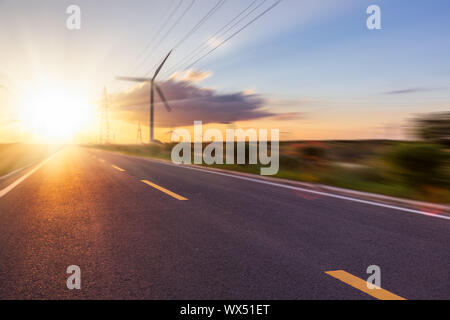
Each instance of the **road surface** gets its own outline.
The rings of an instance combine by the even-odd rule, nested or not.
[[[247,180],[111,153],[73,147],[61,150],[0,198],[0,299],[377,299],[373,296],[325,272],[340,270],[365,281],[370,276],[365,272],[370,265],[378,265],[381,270],[381,288],[404,299],[450,299],[450,221],[346,200],[311,194]],[[81,290],[69,290],[66,286],[66,267],[77,264],[81,269]],[[0,190],[5,188],[12,181],[3,181]]]

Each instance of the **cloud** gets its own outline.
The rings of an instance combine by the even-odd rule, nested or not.
[[[243,92],[239,92],[230,94],[221,94],[211,89],[207,89],[199,87],[191,81],[176,81],[173,79],[162,83],[158,83],[172,109],[171,113],[166,111],[157,94],[155,96],[155,125],[158,127],[163,127],[167,128],[193,125],[194,121],[201,121],[205,124],[212,123],[230,123],[238,121],[254,120],[268,117],[277,116],[278,114],[271,112],[264,107],[266,102],[261,96],[254,94],[249,95]],[[146,122],[148,118],[150,83],[145,83],[135,86],[130,90],[114,94],[110,98],[113,117],[119,119],[134,123],[139,120]]]
[[[286,121],[302,119],[304,118],[304,113],[300,112],[290,112],[286,113],[283,113],[272,116],[271,119],[277,121]]]
[[[409,88],[385,92],[383,93],[389,95],[394,95],[411,94],[421,92],[427,92],[439,90],[443,89],[441,88],[433,88],[419,87],[415,87],[413,88]]]
[[[186,70],[188,71],[180,72],[175,72],[170,78],[171,80],[182,81],[186,81],[193,82],[195,83],[200,82],[211,76],[212,74],[211,72],[207,72],[195,70]]]

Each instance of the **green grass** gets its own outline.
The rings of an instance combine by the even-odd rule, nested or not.
[[[55,147],[54,146],[40,145],[16,144],[0,144],[0,177],[5,175],[13,171],[24,167],[32,164],[47,157],[50,153]]]

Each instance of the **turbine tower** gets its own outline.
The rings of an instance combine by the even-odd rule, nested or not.
[[[156,90],[165,107],[168,112],[171,112],[171,108],[168,104],[166,99],[158,85],[156,84],[155,80],[165,63],[169,57],[172,51],[171,50],[156,70],[152,78],[147,78],[125,77],[116,77],[117,80],[129,81],[138,82],[150,82],[150,143],[155,142],[154,137],[154,94],[155,90]]]

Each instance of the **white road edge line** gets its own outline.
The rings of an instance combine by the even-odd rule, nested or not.
[[[411,213],[413,213],[430,217],[442,219],[446,220],[450,220],[450,216],[441,215],[437,214],[429,213],[417,210],[391,205],[365,200],[344,196],[329,193],[307,189],[268,181],[225,173],[210,170],[202,169],[184,165],[180,165],[167,162],[163,161],[154,161],[151,159],[143,159],[151,162],[163,164],[171,166],[193,170],[213,174],[230,177],[243,180],[264,184],[283,188],[293,190],[305,192],[324,196],[344,200],[361,203],[369,205],[381,207]]]
[[[2,198],[30,176],[40,168],[54,157],[60,151],[58,151],[42,161],[32,169],[5,188],[1,190],[0,191],[0,198]]]
[[[20,172],[34,165],[34,163],[30,164],[29,164],[23,167],[17,169],[7,174],[0,177],[0,181],[3,180],[4,180],[15,174]]]
[[[250,181],[284,188],[299,191],[320,195],[329,197],[361,203],[376,206],[418,214],[430,217],[439,218],[447,220],[450,220],[450,216],[446,216],[442,215],[429,213],[417,210],[406,208],[365,200],[323,192],[293,186],[285,185],[278,183],[261,180],[252,178],[223,173],[219,172],[184,166],[179,166],[184,168],[221,175],[231,177],[238,179]]]

